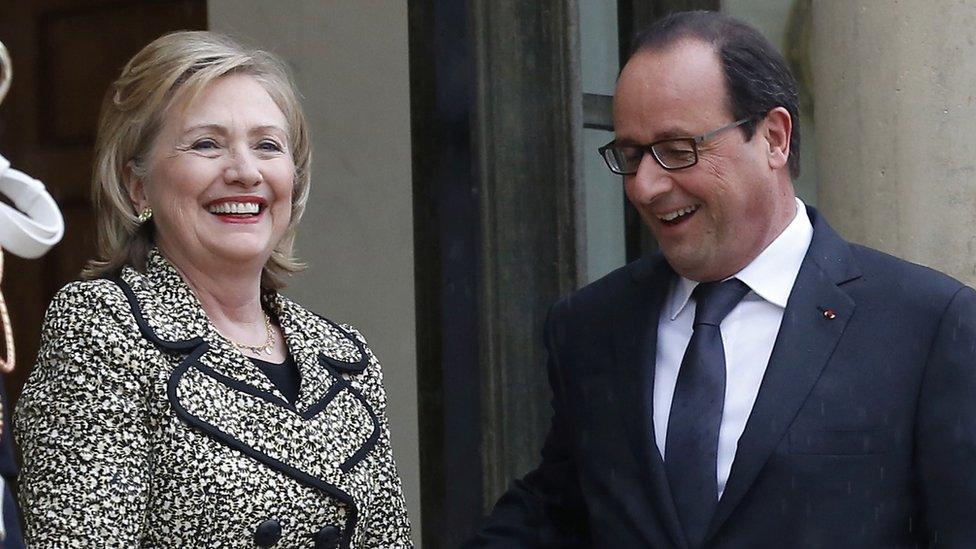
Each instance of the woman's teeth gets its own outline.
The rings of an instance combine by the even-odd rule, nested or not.
[[[207,209],[210,213],[217,214],[255,214],[259,213],[260,208],[257,203],[249,202],[240,203],[236,202],[224,202],[209,206]]]

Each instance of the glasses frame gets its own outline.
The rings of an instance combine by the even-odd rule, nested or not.
[[[714,137],[721,132],[738,127],[752,120],[756,117],[746,117],[706,133],[697,136],[669,138],[660,140],[644,145],[632,145],[632,147],[640,149],[646,154],[649,152],[659,166],[668,171],[674,171],[689,168],[697,164],[699,160],[699,144]],[[685,140],[690,143],[694,154],[693,160],[690,164],[674,167],[669,167],[662,161],[655,149],[658,145]],[[599,153],[611,171],[619,175],[632,175],[637,173],[640,163],[631,171],[621,171],[614,168],[607,156],[607,151],[616,147],[616,139],[597,149]]]

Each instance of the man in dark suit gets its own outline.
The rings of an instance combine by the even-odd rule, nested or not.
[[[818,213],[795,198],[792,180],[799,172],[797,90],[785,62],[766,40],[750,27],[718,13],[695,12],[671,15],[643,32],[619,79],[614,102],[615,140],[601,150],[611,170],[624,176],[626,194],[656,238],[662,253],[629,264],[555,304],[545,328],[555,415],[539,466],[501,497],[473,547],[743,547],[976,547],[976,292],[947,276],[841,239]]]

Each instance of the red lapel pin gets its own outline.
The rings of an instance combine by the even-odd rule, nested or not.
[[[836,318],[836,313],[832,308],[817,307],[823,314],[824,318],[831,320]]]

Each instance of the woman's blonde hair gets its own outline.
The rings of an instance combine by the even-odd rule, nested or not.
[[[137,176],[145,177],[150,149],[163,124],[166,112],[178,96],[190,100],[210,83],[226,75],[241,74],[251,76],[262,85],[284,115],[288,124],[289,144],[295,168],[290,225],[263,270],[261,284],[266,290],[284,287],[287,276],[305,267],[292,254],[297,225],[303,214],[309,193],[311,153],[307,125],[294,85],[283,62],[268,52],[246,48],[226,36],[206,31],[182,31],[164,35],[145,47],[130,60],[106,94],[99,119],[93,171],[93,196],[97,219],[97,258],[89,262],[82,274],[85,279],[115,274],[126,265],[144,272],[148,252],[153,244],[154,222],[139,223],[124,180],[126,166]]]

